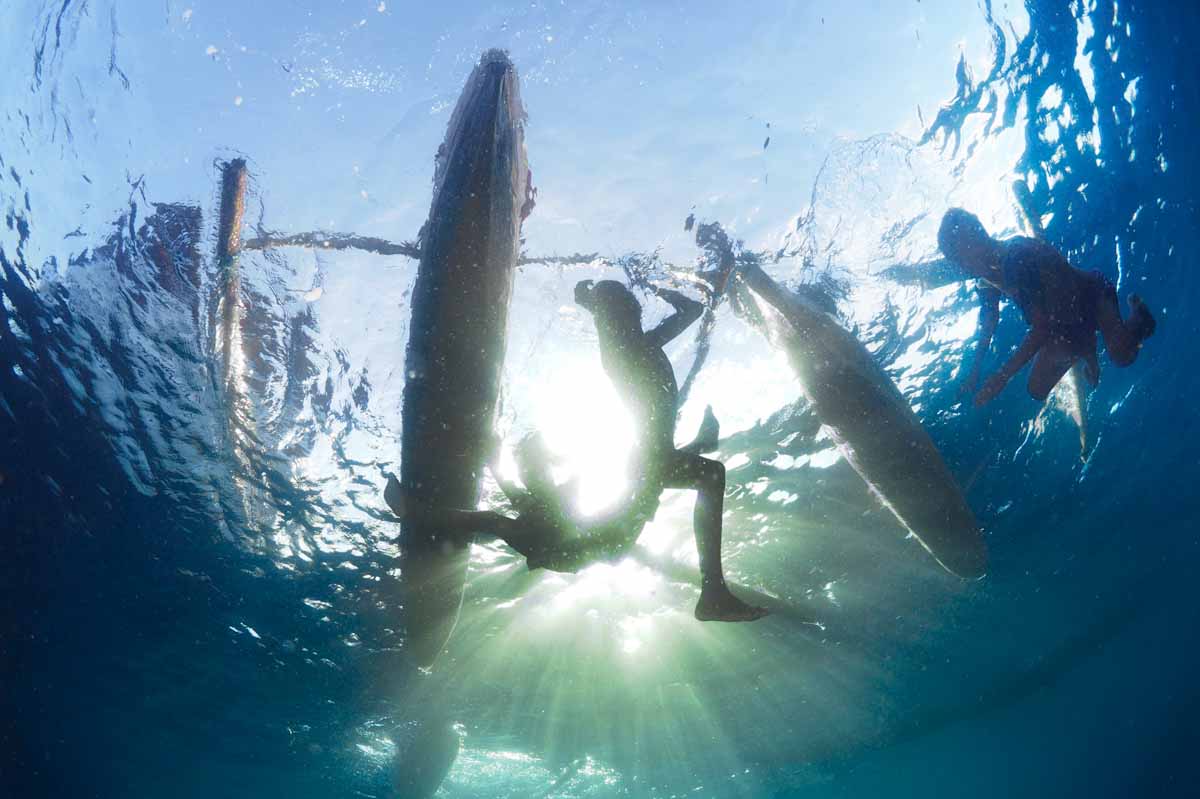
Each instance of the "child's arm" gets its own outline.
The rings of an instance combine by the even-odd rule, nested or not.
[[[653,346],[661,347],[676,337],[697,320],[703,314],[703,305],[674,290],[662,288],[655,288],[654,293],[672,305],[675,312],[646,334]]]
[[[978,290],[980,306],[973,366],[963,386],[963,390],[969,393],[974,393],[977,387],[984,359],[990,348],[993,336],[999,320],[999,304],[1000,294],[999,290],[981,281]]]
[[[1042,325],[1034,325],[1020,346],[1000,370],[991,376],[975,397],[975,406],[981,406],[996,396],[1012,378],[1018,372],[1029,362],[1048,340],[1048,329]]]

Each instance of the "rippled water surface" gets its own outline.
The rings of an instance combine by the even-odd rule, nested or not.
[[[0,596],[5,608],[1,782],[6,796],[396,796],[397,730],[431,708],[452,721],[463,746],[438,797],[1189,796],[1197,701],[1196,500],[1196,237],[1197,8],[1168,2],[633,3],[480,3],[7,0],[0,23]],[[917,412],[981,521],[992,560],[986,579],[967,583],[944,572],[870,492],[805,399],[787,358],[725,302],[667,348],[680,383],[690,374],[678,437],[688,439],[712,405],[728,477],[723,548],[729,580],[773,611],[747,626],[697,623],[691,492],[669,492],[630,556],[567,575],[532,570],[500,541],[472,545],[463,610],[446,650],[428,674],[407,663],[400,528],[381,500],[384,477],[399,468],[406,341],[435,157],[463,83],[486,48],[505,48],[519,71],[536,204],[522,231],[496,425],[503,473],[521,436],[540,430],[588,514],[620,497],[634,428],[601,368],[594,324],[572,299],[579,279],[680,279],[714,265],[683,220],[722,224],[737,255],[789,286],[818,285]],[[1065,383],[1043,407],[1026,395],[1021,376],[992,404],[976,410],[959,392],[978,309],[970,284],[929,278],[940,217],[951,206],[970,208],[1000,237],[1039,230],[1074,262],[1145,298],[1160,324],[1132,368],[1105,366],[1099,387],[1078,396]],[[241,157],[249,173],[235,291],[218,242],[222,168]],[[1009,306],[996,333],[999,352],[1017,345],[1026,326]],[[481,506],[507,510],[495,482],[484,479]],[[665,317],[668,305],[641,292],[648,323]],[[349,235],[378,241],[341,248]]]

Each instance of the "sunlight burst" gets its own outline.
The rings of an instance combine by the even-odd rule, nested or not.
[[[570,362],[565,362],[541,388],[535,399],[534,425],[542,434],[551,453],[559,459],[555,475],[556,479],[577,481],[577,508],[583,515],[593,515],[616,502],[628,486],[628,461],[635,442],[633,424],[620,398],[595,358],[579,357]]]

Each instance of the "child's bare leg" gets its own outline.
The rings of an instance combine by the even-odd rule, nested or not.
[[[1070,368],[1077,357],[1066,342],[1053,338],[1039,350],[1030,373],[1027,386],[1031,396],[1038,401],[1045,401],[1050,393]]]
[[[693,489],[698,493],[694,514],[694,525],[701,572],[701,595],[695,610],[695,617],[702,621],[714,620],[727,621],[751,621],[767,614],[766,609],[749,605],[732,594],[725,582],[721,560],[721,545],[723,502],[725,489],[725,468],[720,462],[687,453],[677,452],[664,481],[665,487]]]
[[[1129,300],[1131,311],[1128,320],[1122,320],[1117,294],[1114,286],[1104,278],[1097,275],[1100,284],[1097,291],[1096,320],[1110,358],[1115,365],[1121,367],[1130,365],[1135,360],[1144,340],[1152,335],[1156,326],[1156,321],[1143,301],[1136,295],[1130,295]]]

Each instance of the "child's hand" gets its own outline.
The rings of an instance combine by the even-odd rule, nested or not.
[[[400,519],[404,520],[408,511],[405,495],[399,482],[394,475],[389,474],[387,483],[384,494],[385,501],[394,514]]]
[[[974,403],[977,408],[982,406],[991,400],[1001,392],[1007,382],[999,375],[994,375],[986,381],[982,389],[976,394]]]
[[[585,308],[589,307],[591,299],[591,293],[594,288],[595,282],[590,280],[582,280],[577,283],[574,290],[574,298],[576,303]]]
[[[660,287],[654,287],[652,291],[655,295],[667,302],[677,309],[700,304],[678,291],[672,289]]]

